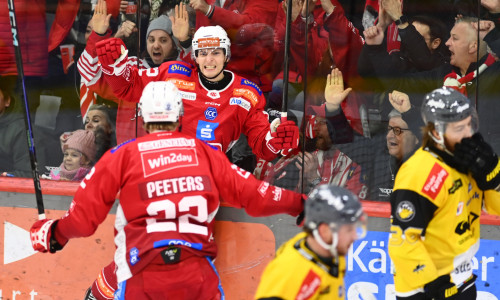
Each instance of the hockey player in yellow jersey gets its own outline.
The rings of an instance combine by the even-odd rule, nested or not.
[[[397,174],[391,200],[391,232],[389,240],[389,254],[394,264],[394,280],[397,299],[414,300],[440,299],[467,300],[476,299],[477,295],[473,270],[472,259],[479,248],[480,228],[480,217],[482,208],[493,214],[500,214],[500,164],[497,156],[477,131],[477,114],[469,99],[454,89],[440,88],[427,94],[422,106],[422,115],[426,126],[423,132],[423,145],[402,166]]]
[[[366,216],[357,197],[347,189],[338,186],[320,185],[313,190],[305,203],[305,211],[304,232],[300,233],[282,245],[277,252],[276,257],[266,268],[261,278],[255,298],[260,300],[299,299],[345,299],[344,277],[345,269],[345,257],[351,244],[357,239],[364,237],[366,230]]]

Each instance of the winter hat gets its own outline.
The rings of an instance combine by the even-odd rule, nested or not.
[[[78,151],[84,154],[90,161],[94,162],[96,153],[95,136],[93,132],[89,130],[76,130],[71,134],[65,142],[63,142],[62,147],[63,153],[67,149],[73,149]]]
[[[171,36],[172,36],[172,25],[171,21],[168,16],[164,15],[162,15],[150,22],[150,24],[147,30],[146,38],[148,38],[152,30],[162,30],[166,32]]]

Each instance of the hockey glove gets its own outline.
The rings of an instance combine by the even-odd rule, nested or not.
[[[424,287],[424,292],[428,298],[436,300],[440,300],[444,299],[449,300],[455,299],[458,293],[458,290],[456,285],[450,281],[450,275],[446,274],[448,275],[443,275],[428,283]]]
[[[39,220],[33,224],[30,230],[30,236],[33,249],[40,252],[45,253],[47,252],[54,253],[57,251],[62,249],[67,242],[67,240],[61,242],[61,243],[56,240],[54,236],[54,231],[57,224],[57,220],[43,219],[44,220]]]
[[[128,51],[125,46],[122,40],[118,38],[111,38],[98,42],[96,45],[96,50],[98,57],[103,73],[110,75],[121,75],[125,69],[128,58]]]
[[[270,151],[276,154],[283,150],[282,154],[286,156],[292,150],[298,147],[299,139],[299,129],[293,121],[284,119],[280,121],[281,120],[277,118],[273,120],[270,126],[270,130],[266,136],[266,144]]]
[[[498,157],[489,144],[485,142],[480,133],[476,133],[470,138],[465,138],[459,143],[455,145],[454,154],[457,160],[460,160],[462,164],[467,165],[478,186],[482,190],[486,190],[493,189],[498,190],[500,186],[500,165]]]

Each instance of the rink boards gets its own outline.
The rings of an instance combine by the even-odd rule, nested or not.
[[[3,221],[0,230],[2,266],[0,276],[0,299],[82,299],[85,291],[96,277],[101,268],[112,260],[114,248],[113,237],[114,209],[92,237],[71,240],[63,251],[53,254],[36,253],[31,249],[28,230],[37,217],[32,179],[20,179],[0,178],[0,217]],[[283,215],[261,218],[251,218],[244,211],[222,205],[216,219],[216,241],[218,245],[219,253],[215,263],[220,275],[227,299],[252,299],[262,271],[272,258],[277,247],[300,231],[293,217]],[[376,299],[395,300],[391,269],[391,262],[387,252],[387,246],[389,223],[389,203],[365,201],[363,204],[370,217],[368,225],[369,232],[366,238],[355,243],[351,249],[347,260],[346,299],[361,299],[359,294],[363,291],[372,293]],[[473,262],[474,273],[478,276],[477,286],[479,293],[478,299],[493,300],[500,300],[500,226],[500,218],[483,215],[481,223],[481,246]],[[42,189],[47,218],[57,218],[63,215],[71,201],[78,184],[69,182],[54,182],[42,180]]]

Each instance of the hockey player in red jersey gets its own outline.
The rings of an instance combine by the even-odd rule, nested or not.
[[[160,67],[143,70],[138,69],[126,64],[128,51],[120,39],[107,39],[96,44],[97,52],[104,76],[118,98],[126,101],[137,102],[145,85],[153,81],[171,81],[176,85],[182,96],[186,113],[183,125],[183,131],[217,147],[224,152],[229,151],[242,133],[246,135],[249,144],[256,156],[269,161],[274,159],[280,151],[298,147],[298,128],[293,121],[278,120],[270,126],[267,115],[263,112],[266,102],[261,90],[256,84],[225,69],[231,55],[229,38],[221,26],[207,26],[197,29],[192,41],[192,57],[197,67],[179,61],[163,63]]]
[[[115,222],[116,233],[115,238],[116,250],[114,258],[118,287],[115,293],[115,299],[224,299],[223,293],[217,273],[212,262],[218,253],[214,237],[215,216],[222,198],[235,207],[243,208],[252,216],[262,216],[284,213],[296,216],[303,210],[302,195],[273,186],[256,179],[249,173],[230,163],[222,152],[216,150],[202,141],[181,132],[183,105],[180,93],[171,82],[154,82],[147,85],[140,100],[140,108],[148,135],[117,146],[104,155],[82,182],[67,213],[59,220],[40,219],[32,226],[30,233],[33,249],[42,252],[54,252],[62,249],[70,238],[90,236],[105,219],[114,202],[118,190],[121,195]]]

